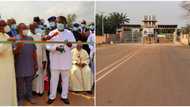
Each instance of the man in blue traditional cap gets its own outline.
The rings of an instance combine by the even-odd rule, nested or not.
[[[10,30],[10,32],[9,30],[8,35],[12,37],[16,37],[18,34],[16,22],[16,20],[12,18],[13,19],[8,19],[7,22],[8,26],[9,24]]]
[[[55,29],[56,29],[56,17],[54,16],[52,16],[48,18],[49,26],[48,25],[48,30],[51,31]]]
[[[56,25],[56,17],[54,16],[52,16],[48,18],[49,25],[47,30],[46,33],[48,35],[49,33],[57,28]],[[49,87],[50,85],[50,80],[51,76],[50,69],[51,71],[50,66],[50,61],[49,54],[49,50],[46,50],[47,62],[47,68],[48,82]],[[50,89],[48,90],[48,94],[49,96]],[[47,37],[48,37],[48,36],[47,36]]]

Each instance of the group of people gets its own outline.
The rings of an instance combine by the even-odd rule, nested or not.
[[[33,99],[33,94],[41,96],[44,94],[44,86],[45,78],[48,78],[48,99],[47,103],[49,104],[53,103],[56,97],[57,91],[61,90],[61,100],[66,104],[70,104],[70,101],[68,97],[69,90],[76,92],[85,92],[92,93],[93,91],[94,80],[95,64],[95,32],[94,23],[87,24],[85,20],[79,23],[74,22],[72,28],[68,28],[67,23],[67,19],[63,16],[57,16],[59,17],[52,16],[48,18],[48,24],[45,24],[45,20],[41,19],[38,16],[33,18],[33,22],[29,25],[22,23],[17,24],[15,20],[16,19],[0,20],[0,85],[1,83],[0,92],[1,95],[0,100],[0,105],[23,105],[25,100],[29,101],[32,105],[37,102]]]

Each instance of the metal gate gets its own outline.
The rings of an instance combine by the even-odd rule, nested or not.
[[[141,42],[142,34],[141,32],[136,31],[134,32],[130,31],[126,31],[125,33],[124,31],[123,42],[130,43],[135,42],[133,43]]]
[[[110,43],[110,42],[117,43],[137,43],[142,41],[142,33],[139,31],[135,32],[129,31],[124,31],[122,36],[119,36],[115,34],[108,34],[107,37],[107,42]]]

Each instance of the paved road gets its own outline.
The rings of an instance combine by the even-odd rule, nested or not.
[[[97,48],[97,61],[96,90],[96,101],[97,105],[190,105],[190,49],[180,45],[168,44],[150,44],[146,45],[132,44],[124,44],[122,45],[115,45],[104,47]]]

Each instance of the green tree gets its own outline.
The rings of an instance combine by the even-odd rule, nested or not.
[[[121,24],[129,23],[129,19],[126,13],[113,12],[107,15],[108,16],[103,16],[99,14],[96,14],[96,33],[99,35],[103,34],[102,33],[102,19],[103,17],[104,27],[104,33],[110,34],[114,34],[116,33],[116,29],[120,27]]]
[[[102,15],[98,14],[96,14],[96,34],[98,35],[102,35]]]
[[[110,21],[110,25],[111,23],[113,27],[112,33],[115,33],[117,28],[120,28],[121,23],[122,24],[129,23],[129,19],[126,13],[112,12],[114,13],[110,13],[108,19]]]
[[[68,28],[72,28],[72,24],[76,19],[77,18],[76,14],[68,14],[67,17],[67,24]]]

